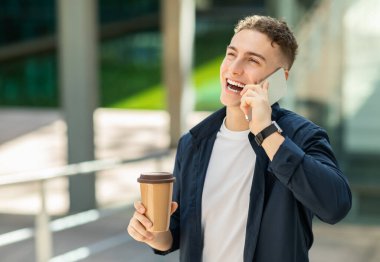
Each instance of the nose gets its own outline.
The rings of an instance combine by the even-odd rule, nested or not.
[[[236,59],[231,63],[229,69],[231,74],[232,73],[234,75],[242,75],[244,71],[243,65],[241,60],[240,59]]]

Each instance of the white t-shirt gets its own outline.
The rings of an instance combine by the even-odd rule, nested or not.
[[[252,183],[254,168],[256,160],[256,156],[251,146],[248,138],[249,130],[236,132],[227,129],[224,120],[216,139],[211,156],[206,175],[202,198],[202,230],[204,239],[203,256],[203,262],[232,262],[243,261],[243,257],[249,202],[250,191]]]

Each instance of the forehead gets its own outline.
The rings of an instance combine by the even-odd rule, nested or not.
[[[248,29],[244,29],[233,36],[231,40],[230,45],[236,48],[239,53],[247,53],[251,52],[258,53],[265,57],[268,60],[275,60],[279,59],[281,55],[279,46],[275,43],[272,44],[272,41],[264,34],[260,32],[253,30]]]

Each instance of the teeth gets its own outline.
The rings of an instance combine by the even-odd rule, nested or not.
[[[244,88],[245,86],[245,85],[234,81],[229,79],[227,79],[227,83],[231,84],[235,86],[237,86],[241,88]]]

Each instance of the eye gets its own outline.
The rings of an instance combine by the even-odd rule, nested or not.
[[[225,56],[225,59],[230,61],[234,60],[236,56],[235,53],[231,52],[227,52]]]
[[[259,65],[261,63],[259,61],[253,58],[249,58],[248,61],[251,62],[252,62]]]

